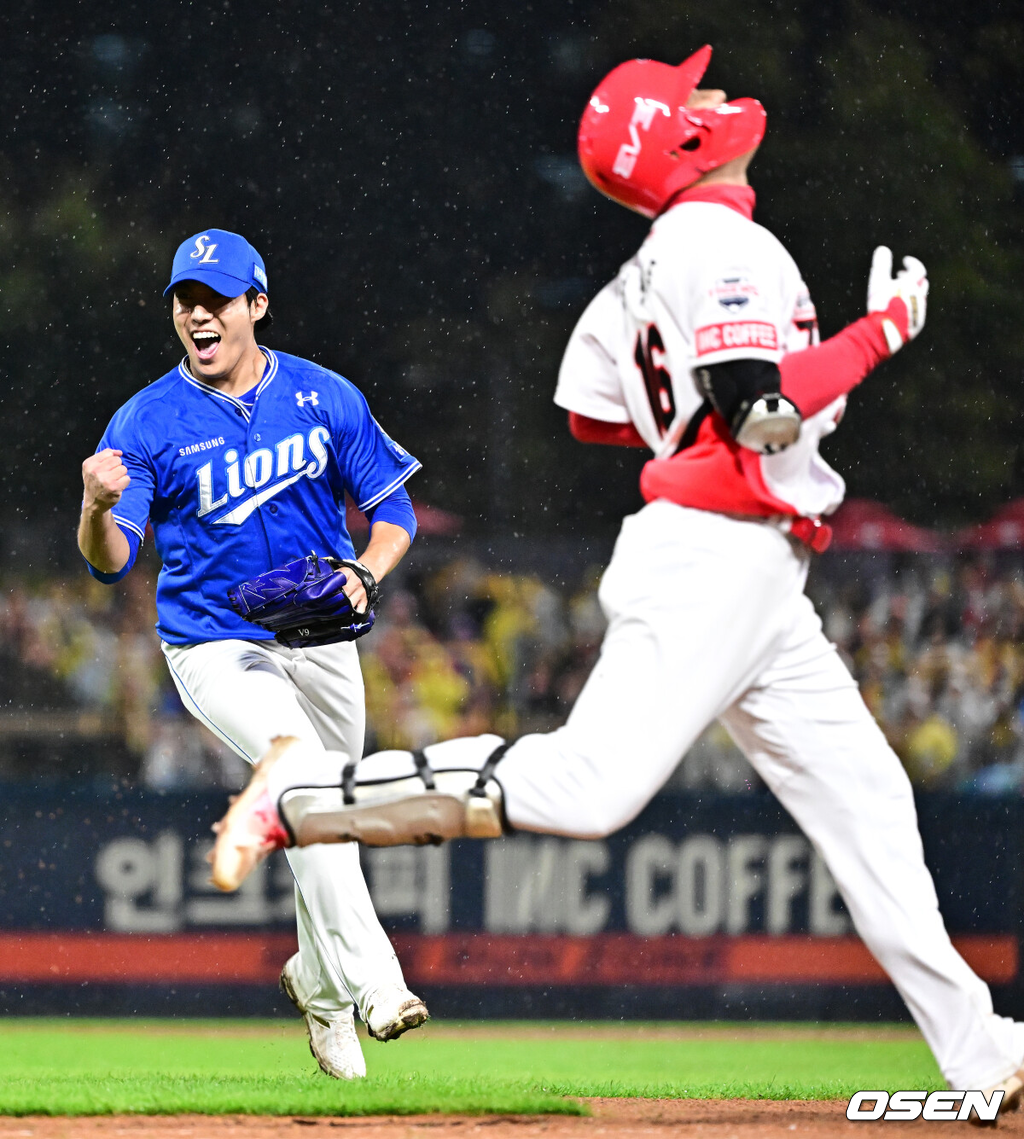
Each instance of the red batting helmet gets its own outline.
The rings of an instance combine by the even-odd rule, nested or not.
[[[763,106],[755,99],[740,99],[714,107],[685,108],[706,69],[713,49],[707,44],[680,65],[673,66],[650,60],[631,60],[613,69],[596,89],[582,117],[578,137],[578,153],[584,173],[597,189],[622,205],[653,219],[673,196],[711,170],[753,149],[764,137],[766,118]]]

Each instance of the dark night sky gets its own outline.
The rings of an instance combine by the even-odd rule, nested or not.
[[[695,4],[612,0],[508,6],[480,3],[244,5],[147,5],[30,4],[4,19],[4,262],[0,275],[5,350],[0,419],[11,445],[5,450],[6,517],[18,519],[72,516],[78,507],[78,468],[116,406],[178,359],[161,293],[174,247],[187,234],[211,225],[242,230],[267,258],[276,323],[269,343],[334,367],[362,387],[387,428],[425,462],[415,492],[465,515],[471,532],[606,528],[637,502],[638,455],[574,445],[550,400],[561,347],[587,299],[641,241],[646,224],[590,191],[574,163],[575,123],[591,89],[609,66],[635,53],[678,59],[709,39],[717,48],[708,82],[764,99],[770,131],[753,172],[762,220],[788,243],[812,286],[827,334],[860,314],[870,250],[879,240],[920,255],[934,272],[932,320],[905,367],[891,364],[853,409],[830,458],[849,476],[852,491],[882,498],[924,522],[978,516],[1023,490],[1015,471],[1023,345],[1013,297],[1020,286],[1022,197],[1012,161],[1024,152],[1020,115],[1024,19],[1017,5],[752,4],[744,22]]]

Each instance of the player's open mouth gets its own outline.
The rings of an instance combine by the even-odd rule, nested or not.
[[[197,331],[192,334],[192,338],[195,345],[198,359],[202,362],[209,362],[214,358],[221,338],[218,333],[207,331]]]

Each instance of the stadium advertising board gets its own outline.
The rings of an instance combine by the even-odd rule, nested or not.
[[[375,905],[398,948],[410,985],[497,988],[827,985],[887,985],[884,975],[856,936],[828,869],[770,796],[663,796],[626,830],[604,841],[586,842],[523,834],[495,842],[364,851],[364,863]],[[221,895],[209,885],[205,857],[211,842],[209,826],[223,806],[223,795],[68,792],[58,806],[39,792],[10,788],[0,832],[0,987],[9,995],[13,986],[46,984],[263,985],[273,981],[294,940],[294,888],[285,858],[276,856],[257,870],[236,895]],[[974,968],[992,984],[1013,985],[1018,977],[1016,877],[1019,808],[1015,803],[929,799],[920,804],[922,828],[944,911],[957,944]]]

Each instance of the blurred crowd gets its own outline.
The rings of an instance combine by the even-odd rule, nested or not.
[[[850,665],[869,706],[917,786],[996,794],[1024,789],[1024,570],[990,557],[943,559],[923,555],[887,557],[825,555],[815,564],[810,587],[827,634]],[[359,642],[367,693],[367,749],[422,746],[443,738],[492,731],[507,737],[553,729],[564,720],[597,657],[605,625],[596,595],[601,572],[595,567],[570,586],[558,588],[531,573],[497,573],[469,557],[391,581],[373,633]],[[145,562],[116,587],[101,586],[86,575],[42,581],[7,581],[0,604],[0,779],[35,778],[32,759],[45,739],[59,755],[71,757],[91,743],[97,758],[88,772],[69,758],[66,775],[118,775],[154,788],[238,785],[245,764],[186,714],[171,684],[153,627],[154,568]],[[681,762],[672,785],[733,790],[754,789],[758,780],[720,727],[713,726]]]
[[[880,576],[869,586],[852,578],[840,583],[821,574],[812,588],[828,636],[839,647],[855,675],[868,706],[902,760],[913,782],[920,787],[954,787],[989,792],[1021,788],[1024,783],[1024,572],[1018,558],[988,554],[950,561],[934,561],[925,556],[905,556],[899,572]]]

